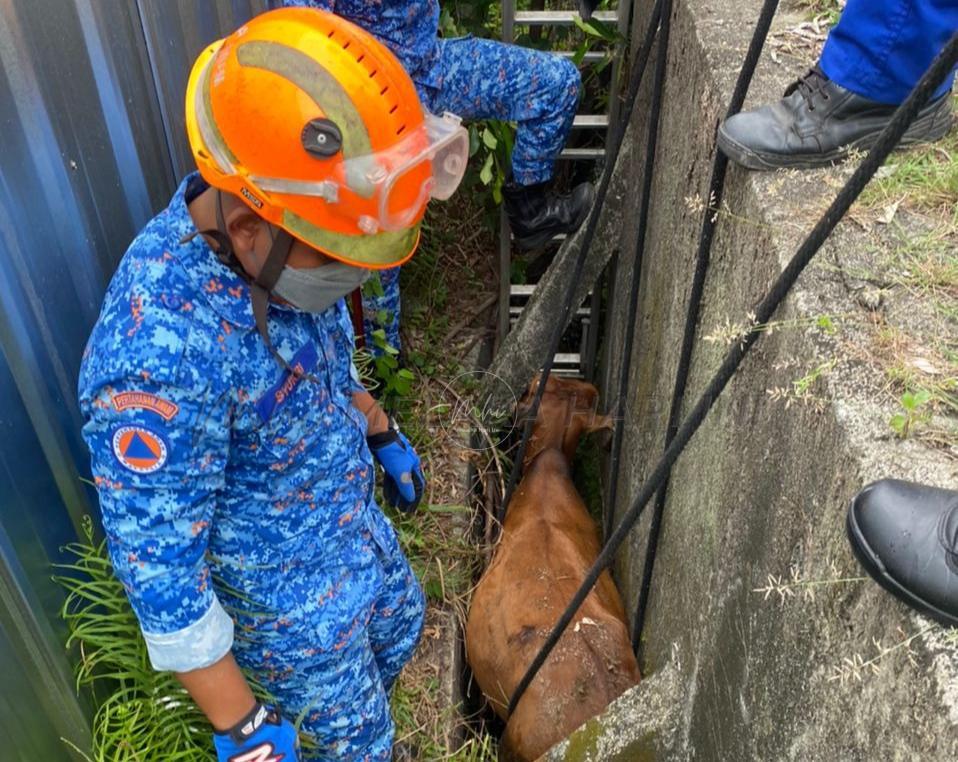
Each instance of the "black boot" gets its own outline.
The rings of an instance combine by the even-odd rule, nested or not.
[[[525,186],[520,186],[509,180],[503,187],[504,205],[517,246],[523,250],[535,249],[544,245],[559,234],[570,234],[576,231],[585,220],[594,199],[594,189],[591,183],[580,183],[568,194],[559,195],[551,189],[548,182]]]
[[[946,625],[958,626],[958,492],[888,479],[869,484],[853,498],[847,515],[847,531],[853,550],[866,571],[884,588],[916,610]]]
[[[749,169],[764,170],[780,168],[810,168],[830,165],[845,159],[851,149],[868,150],[873,144],[897,107],[862,98],[832,81],[816,66],[787,89],[781,101],[730,117],[718,129],[718,146],[731,160]],[[947,134],[952,122],[950,94],[946,94],[925,105],[901,140],[902,145],[936,140]]]
[[[597,8],[601,1],[602,0],[579,0],[579,9],[580,17],[584,20],[589,20]]]

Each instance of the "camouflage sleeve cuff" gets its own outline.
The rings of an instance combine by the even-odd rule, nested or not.
[[[191,625],[171,633],[151,633],[143,631],[151,663],[156,671],[186,672],[211,666],[225,656],[231,649],[233,642],[233,621],[214,596],[212,605],[202,617]]]

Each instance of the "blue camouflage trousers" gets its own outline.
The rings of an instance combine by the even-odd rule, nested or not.
[[[548,181],[553,175],[555,161],[565,144],[577,109],[581,85],[581,76],[576,66],[566,59],[552,54],[486,39],[463,37],[439,40],[439,73],[437,87],[415,82],[423,105],[433,113],[452,112],[467,120],[494,119],[516,122],[517,128],[512,158],[513,179],[521,186]],[[399,327],[400,302],[399,289],[399,268],[379,272],[383,296],[364,296],[365,327],[368,345],[372,348],[371,331],[379,327],[385,330],[387,340],[396,348],[400,348]],[[374,319],[377,315],[387,318],[381,325]]]
[[[555,161],[565,144],[577,109],[581,84],[580,72],[571,61],[556,55],[486,39],[463,37],[439,41],[440,74],[437,88],[419,84],[418,91],[424,104],[432,113],[452,112],[468,120],[493,118],[518,123],[512,159],[513,177],[519,185],[528,185],[547,181],[552,177]]]
[[[348,567],[333,564],[320,570],[301,570],[292,562],[279,577],[270,573],[257,583],[245,583],[242,596],[230,594],[229,589],[217,591],[237,623],[233,651],[239,664],[253,671],[289,720],[301,718],[300,735],[312,742],[304,747],[302,759],[344,762],[390,761],[394,731],[389,705],[389,693],[402,668],[412,656],[422,633],[425,610],[425,596],[387,521],[375,509],[383,538],[377,542],[367,530],[360,533],[361,550]],[[277,619],[273,608],[284,613]]]
[[[371,278],[379,278],[379,289],[373,284],[364,288],[362,301],[363,307],[363,326],[367,349],[377,357],[382,351],[376,344],[373,335],[376,330],[384,330],[386,342],[397,349],[401,349],[400,328],[400,320],[401,300],[399,283],[400,277],[400,267],[395,267],[374,272]]]

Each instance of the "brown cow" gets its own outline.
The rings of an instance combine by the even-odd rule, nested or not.
[[[581,434],[612,427],[607,417],[594,415],[598,392],[590,383],[549,377],[524,463],[524,476],[510,502],[495,556],[476,588],[469,615],[466,637],[468,660],[479,685],[501,718],[517,685],[601,550],[597,530],[572,482],[570,464]],[[524,695],[508,725],[502,743],[504,754],[522,760],[534,760],[640,680],[639,669],[631,648],[622,602],[608,572],[604,572]],[[530,405],[533,393],[527,392],[520,404],[520,411]]]

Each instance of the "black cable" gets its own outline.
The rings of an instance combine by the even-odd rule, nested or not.
[[[617,478],[624,428],[621,424],[621,415],[626,397],[637,316],[637,307],[645,249],[661,111],[661,105],[667,66],[670,32],[671,0],[666,0],[663,4],[654,80],[651,98],[641,199],[637,227],[637,237],[633,259],[628,304],[630,305],[623,342],[622,365],[620,369],[618,389],[613,401],[612,420],[617,423],[614,427],[608,469],[609,492],[604,513],[603,537],[607,537],[611,531],[614,520],[614,507],[617,495]]]
[[[525,417],[522,436],[503,497],[497,512],[497,520],[501,524],[507,506],[516,487],[533,425],[537,416],[543,394],[567,323],[575,293],[597,228],[599,216],[609,189],[613,172],[644,74],[662,11],[663,0],[656,0],[644,41],[637,55],[631,76],[622,119],[615,125],[608,144],[606,163],[582,239],[574,269],[565,294],[561,311],[550,338],[549,349],[531,407]]]
[[[706,277],[710,262],[710,254],[718,215],[724,192],[728,158],[716,147],[700,234],[696,261],[689,298],[681,348],[666,431],[665,448],[674,439],[679,423],[688,380]],[[733,116],[741,110],[780,0],[765,0],[732,94],[725,118]],[[636,613],[633,623],[632,638],[633,651],[637,651],[644,624],[668,485],[668,476],[657,493],[650,526]],[[617,483],[615,471],[609,485]],[[623,357],[623,363],[631,354],[631,349]]]
[[[769,321],[796,281],[900,139],[931,94],[958,62],[958,32],[949,41],[880,134],[874,146],[807,237],[756,309],[753,325],[739,342],[735,343],[689,414],[684,420],[650,476],[640,489],[629,509],[591,567],[585,579],[524,675],[512,696],[508,710],[511,715],[525,691],[553,649],[601,574],[608,566],[649,500],[664,482],[670,470],[704,420],[714,404],[762,333],[759,327]]]

